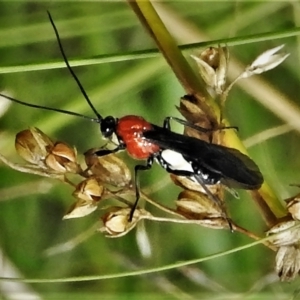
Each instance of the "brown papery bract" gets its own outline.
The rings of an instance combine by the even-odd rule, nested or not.
[[[80,172],[81,169],[77,162],[77,153],[75,149],[62,142],[56,142],[54,146],[53,147],[49,149],[49,153],[46,158],[45,161],[46,165],[50,168],[59,173],[76,173]]]
[[[24,130],[20,132],[16,135],[15,142],[15,147],[17,152],[23,159],[32,164],[37,166],[44,167],[44,160],[48,153],[48,148],[53,146],[53,143],[51,139],[41,131],[37,128],[33,127],[32,128]]]
[[[108,184],[118,187],[123,187],[128,185],[131,181],[131,173],[129,169],[123,161],[114,154],[111,154],[103,156],[97,156],[95,153],[97,149],[90,149],[84,154],[86,163],[90,172],[102,182]]]

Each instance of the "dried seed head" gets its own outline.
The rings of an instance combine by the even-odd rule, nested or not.
[[[17,152],[23,159],[32,164],[36,165],[40,167],[44,167],[44,160],[48,153],[48,148],[53,146],[53,143],[50,138],[37,128],[33,127],[32,128],[19,132],[16,136],[15,143],[15,147]]]
[[[184,116],[187,120],[195,125],[206,128],[211,128],[212,126],[211,122],[208,119],[206,114],[200,109],[199,104],[194,102],[195,101],[194,97],[185,95],[187,96],[182,97],[180,101],[180,107],[178,107],[179,112]],[[207,141],[210,141],[210,138],[212,133],[207,133],[201,132],[198,130],[193,129],[187,126],[185,126],[184,133],[186,135],[197,138]]]
[[[209,47],[202,52],[200,53],[199,58],[206,63],[215,70],[218,69],[220,62],[220,60],[219,49],[214,47]]]
[[[284,47],[284,44],[277,47],[268,50],[264,52],[255,59],[250,66],[247,67],[240,77],[245,78],[249,77],[253,75],[262,73],[272,69],[276,67],[284,61],[289,55],[289,53],[276,53]]]
[[[298,195],[294,197],[286,200],[287,204],[287,208],[289,212],[295,221],[296,220],[300,221],[300,195]]]
[[[189,219],[193,219],[201,221],[201,225],[207,227],[217,229],[223,229],[228,228],[228,221],[224,217],[224,213],[220,206],[216,203],[212,201],[205,194],[193,191],[184,191],[179,194],[178,199],[176,202],[177,207],[177,211]]]
[[[299,245],[292,245],[290,246],[284,246],[280,247],[277,253],[276,258],[276,264],[275,269],[277,273],[281,280],[282,281],[291,281],[296,278],[297,275],[299,275],[300,269],[300,254]]]
[[[64,215],[63,219],[78,218],[83,217],[90,214],[97,209],[98,205],[98,202],[96,201],[87,200],[83,199],[78,199],[69,209],[65,215]]]
[[[112,236],[118,235],[123,233],[127,231],[128,227],[135,225],[136,218],[130,222],[129,221],[129,217],[130,209],[128,208],[124,209],[120,208],[106,214],[102,219],[104,224],[106,233],[107,233]]]
[[[77,164],[76,159],[77,154],[75,149],[70,147],[66,144],[62,142],[56,142],[54,146],[50,149],[49,148],[49,153],[46,158],[45,160],[45,164],[51,169],[59,173],[67,173],[65,172],[74,173],[78,173],[80,169],[79,165]]]
[[[206,194],[200,193],[199,192],[185,190],[185,191],[181,192],[178,197],[178,201],[176,201],[177,207],[178,210],[188,212],[199,215],[199,217],[203,216],[208,217],[206,216],[215,217],[219,217],[223,214],[222,210],[219,205],[208,198]]]
[[[104,192],[104,188],[98,181],[95,177],[90,177],[77,185],[76,189],[73,194],[76,198],[79,198],[87,201],[98,202],[100,201],[102,196]]]
[[[60,173],[64,173],[68,172],[77,173],[80,169],[79,165],[76,162],[76,150],[61,142],[57,142],[54,144],[52,140],[40,130],[36,128],[32,128],[20,132],[16,135],[15,144],[16,150],[21,157],[30,163],[41,168],[45,169],[50,172]]]
[[[198,183],[193,181],[188,178],[171,174],[171,178],[175,184],[180,186],[187,190],[179,194],[178,201],[176,201],[177,211],[189,219],[199,220],[199,223],[203,226],[216,229],[229,229],[229,222],[225,212],[221,205],[210,199],[203,189],[203,187]],[[210,191],[214,195],[220,199],[220,195],[222,195],[223,191],[220,187],[220,185],[210,185],[206,186]]]
[[[76,189],[72,195],[77,198],[77,202],[72,205],[66,214],[63,219],[76,218],[83,217],[91,213],[97,209],[100,200],[104,192],[104,186],[100,185],[96,179],[92,177],[90,177],[77,185]]]
[[[184,95],[180,100],[180,107],[176,107],[182,115],[189,121],[193,123],[199,122],[203,123],[205,122],[207,123],[200,125],[204,127],[209,124],[207,121],[207,116],[200,107],[198,103],[197,104],[197,99],[191,95]]]
[[[123,236],[133,229],[140,220],[150,215],[151,214],[142,209],[137,209],[135,210],[131,221],[129,221],[129,217],[131,212],[131,208],[113,207],[111,211],[106,214],[101,218],[104,226],[98,230],[105,233],[107,237],[119,237]]]
[[[199,183],[192,180],[187,177],[179,176],[172,174],[170,174],[170,176],[172,180],[176,185],[188,190],[193,191],[194,191],[206,194],[203,188]],[[220,185],[216,184],[217,185],[210,185],[206,186],[213,195],[217,195],[220,191]]]
[[[196,62],[198,66],[200,74],[207,85],[207,86],[212,88],[217,94],[221,94],[223,92],[226,81],[227,71],[228,67],[229,53],[227,47],[217,47],[219,48],[212,47],[208,48],[202,52],[199,56],[191,56]]]
[[[294,228],[294,227],[297,223],[296,221],[292,220],[288,221],[285,221],[278,224],[271,228],[267,233],[268,236],[272,236],[270,235],[276,234],[276,236],[270,241],[276,246],[285,246],[294,244],[298,244],[300,240],[300,232],[299,228]]]
[[[290,281],[294,279],[299,273],[300,269],[300,232],[298,227],[295,227],[296,224],[299,224],[299,222],[292,220],[288,221],[282,222],[271,228],[266,234],[270,235],[276,234],[272,240],[273,244],[279,248],[277,252],[276,259],[276,264],[275,268],[278,275],[282,281]]]
[[[113,186],[122,187],[128,185],[131,181],[131,175],[130,171],[124,162],[115,155],[113,154],[107,155],[100,157],[95,154],[96,149],[89,149],[85,154],[85,160],[88,167],[92,174],[96,176],[101,182],[113,185]]]

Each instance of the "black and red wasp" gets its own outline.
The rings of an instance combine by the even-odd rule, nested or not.
[[[48,15],[56,36],[61,53],[68,69],[77,84],[88,104],[95,114],[97,118],[92,118],[77,113],[55,108],[41,106],[24,102],[2,94],[0,96],[17,103],[31,107],[54,111],[66,114],[82,117],[100,124],[100,130],[103,136],[109,140],[116,136],[117,144],[116,148],[111,150],[102,149],[94,153],[97,155],[102,156],[114,153],[125,149],[129,155],[135,159],[147,161],[145,165],[139,164],[135,166],[135,177],[136,199],[131,211],[130,218],[131,219],[140,197],[138,182],[138,172],[150,169],[154,160],[168,172],[180,176],[185,176],[200,184],[210,199],[219,203],[219,199],[210,192],[206,185],[222,184],[228,187],[239,188],[249,190],[259,189],[263,182],[263,177],[258,167],[252,159],[235,149],[216,144],[211,143],[192,137],[187,136],[171,131],[170,121],[173,120],[202,132],[207,132],[212,130],[200,127],[186,121],[173,117],[166,117],[162,127],[153,124],[147,121],[143,117],[132,115],[128,115],[120,118],[116,118],[112,116],[102,117],[95,108],[69,63],[63,48],[57,29],[49,12]]]

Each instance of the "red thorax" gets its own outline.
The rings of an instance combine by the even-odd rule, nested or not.
[[[153,129],[152,125],[143,118],[138,116],[129,115],[123,117],[119,119],[117,124],[116,133],[118,137],[126,146],[127,151],[129,155],[136,159],[146,159],[150,157],[154,153],[159,152],[159,146],[156,145],[150,142],[144,137],[143,132]]]

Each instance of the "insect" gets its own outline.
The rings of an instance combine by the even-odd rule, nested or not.
[[[171,131],[170,123],[171,119],[184,125],[203,132],[207,132],[212,130],[200,127],[189,122],[175,117],[169,117],[165,118],[163,126],[158,126],[151,123],[139,116],[129,115],[120,118],[116,118],[112,116],[102,117],[95,108],[89,98],[78,78],[69,63],[63,48],[57,29],[49,12],[48,13],[49,18],[55,33],[58,44],[65,63],[68,69],[78,86],[88,104],[95,114],[97,118],[92,118],[77,113],[55,108],[41,106],[24,102],[2,94],[0,96],[26,106],[54,111],[66,114],[77,116],[91,120],[100,124],[100,130],[103,136],[109,140],[116,136],[117,144],[116,148],[111,150],[105,149],[98,150],[95,154],[99,156],[103,156],[123,150],[127,151],[129,155],[138,160],[146,160],[146,164],[142,165],[140,164],[136,165],[134,174],[135,180],[136,199],[131,211],[130,218],[131,219],[140,197],[139,187],[137,178],[140,171],[149,170],[155,161],[168,172],[177,175],[187,177],[194,181],[199,183],[208,196],[214,201],[219,203],[219,199],[210,192],[206,185],[211,185],[219,183],[229,187],[239,188],[252,190],[260,187],[263,182],[263,177],[257,165],[247,156],[235,149],[211,143],[195,138],[187,136]]]

